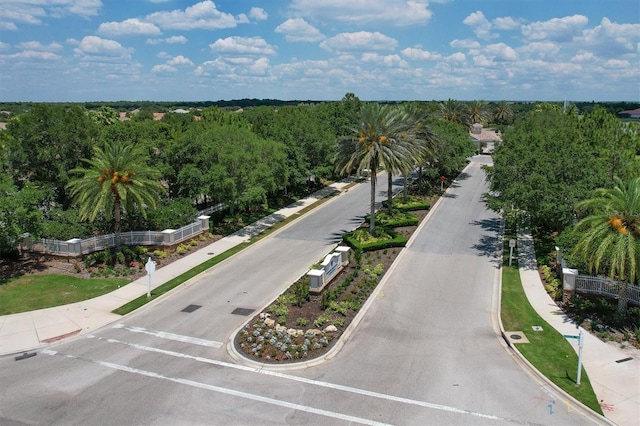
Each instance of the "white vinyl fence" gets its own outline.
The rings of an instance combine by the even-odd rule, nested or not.
[[[106,248],[115,247],[115,234],[108,234],[85,239],[73,239],[66,241],[47,239],[33,240],[27,236],[24,237],[21,246],[22,250],[64,256],[78,256],[102,250]],[[200,215],[197,221],[175,230],[171,229],[160,231],[134,231],[124,232],[120,234],[122,244],[132,246],[171,246],[191,238],[209,229],[209,216]]]
[[[605,277],[597,277],[581,275],[577,275],[575,282],[575,291],[577,292],[601,295],[613,298],[617,298],[618,297],[621,284],[618,282]],[[627,297],[630,304],[640,305],[640,287],[631,285],[627,285]]]

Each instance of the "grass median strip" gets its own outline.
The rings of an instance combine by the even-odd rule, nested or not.
[[[503,266],[501,316],[505,330],[520,331],[524,333],[530,343],[516,344],[517,350],[541,373],[559,387],[589,408],[598,413],[603,414],[586,372],[582,369],[580,385],[576,385],[576,378],[578,357],[574,350],[564,337],[540,317],[530,304],[522,287],[518,266]],[[542,331],[534,331],[532,326],[540,326]]]
[[[145,294],[112,311],[114,314],[125,315],[129,313],[180,285],[210,268],[223,261],[251,245],[249,242],[244,242],[210,259],[159,286],[152,290],[150,298]]]

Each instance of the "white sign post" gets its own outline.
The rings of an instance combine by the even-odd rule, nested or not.
[[[149,298],[151,295],[151,276],[153,272],[155,272],[156,268],[156,264],[149,256],[147,263],[145,264],[145,268],[148,274],[148,286],[147,297]]]
[[[512,264],[512,256],[513,250],[516,245],[516,240],[514,239],[510,239],[509,244],[510,249],[509,260],[509,266],[513,265]]]
[[[577,375],[576,384],[579,385],[581,380],[582,358],[582,352],[584,344],[583,330],[579,329],[579,335],[564,335],[565,338],[570,339],[578,339],[578,356]]]

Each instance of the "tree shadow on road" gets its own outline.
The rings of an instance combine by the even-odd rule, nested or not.
[[[471,222],[472,225],[481,227],[486,233],[481,236],[480,240],[470,247],[475,250],[482,256],[489,257],[491,261],[496,267],[500,267],[501,263],[501,253],[500,238],[499,238],[502,227],[501,218],[490,218]]]

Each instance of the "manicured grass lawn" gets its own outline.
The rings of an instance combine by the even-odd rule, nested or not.
[[[89,279],[79,278],[67,275],[51,274],[43,274],[41,275],[27,275],[11,279],[0,286],[0,315],[4,315],[40,309],[72,303],[93,298],[112,291],[130,282],[127,278],[95,278]]]
[[[582,369],[580,385],[576,385],[577,365],[578,358],[576,352],[563,336],[542,319],[530,305],[522,287],[517,266],[510,266],[503,266],[501,315],[504,328],[508,331],[520,331],[524,333],[530,343],[515,344],[519,352],[539,371],[559,387],[597,413],[603,414],[586,372]],[[543,331],[532,331],[535,325],[541,326]]]

